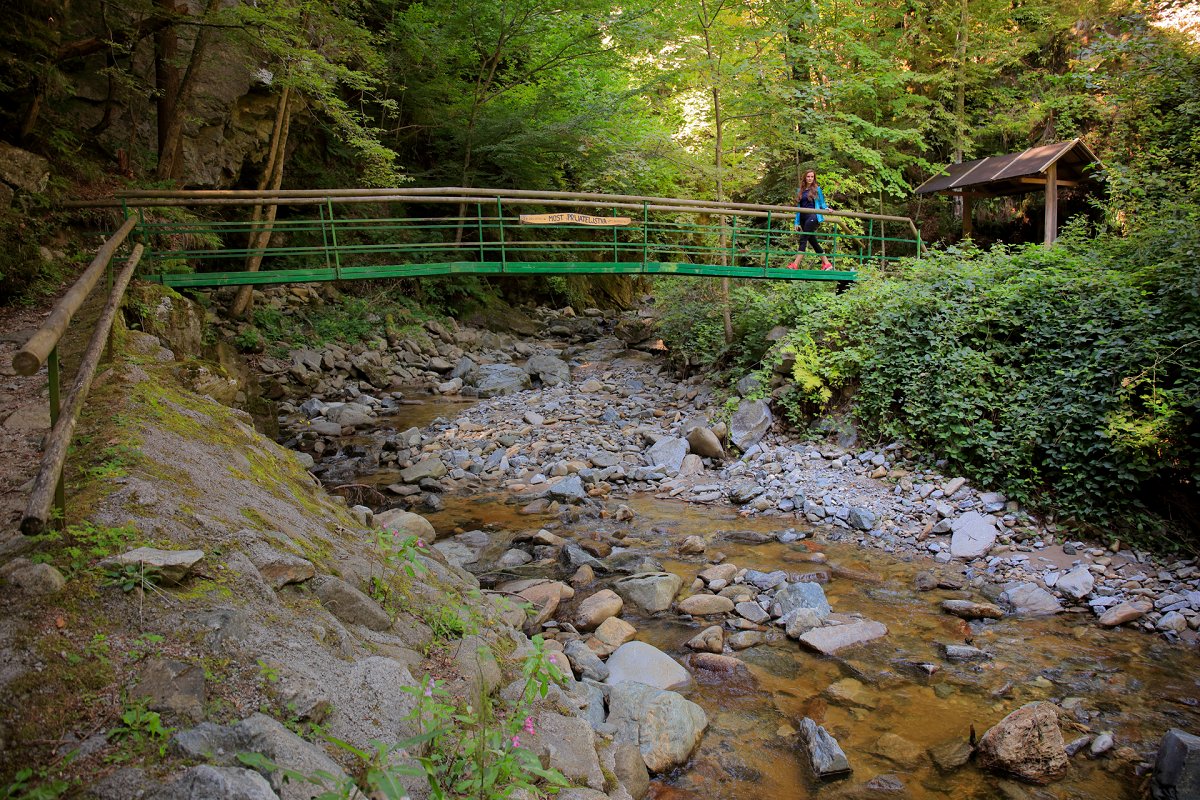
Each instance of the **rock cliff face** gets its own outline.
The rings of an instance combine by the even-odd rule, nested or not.
[[[245,44],[230,34],[217,34],[202,62],[182,142],[183,175],[189,188],[227,188],[237,184],[246,165],[265,161],[276,105],[267,74],[259,71]],[[109,115],[97,142],[116,159],[119,149],[132,154],[134,171],[141,176],[152,169],[157,140],[155,100],[148,93],[119,88],[111,95],[104,53],[99,53],[68,65],[72,91],[60,108],[79,130],[94,129]],[[69,5],[66,41],[109,35],[104,11],[97,2]],[[153,37],[145,37],[134,48],[131,68],[139,86],[154,86]],[[194,31],[181,30],[180,56],[190,53]],[[184,3],[189,13],[200,14],[204,4],[195,0]],[[138,154],[148,154],[149,163],[137,164]]]

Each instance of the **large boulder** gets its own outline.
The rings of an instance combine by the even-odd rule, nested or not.
[[[745,451],[762,440],[774,420],[769,407],[765,400],[747,400],[743,399],[729,422],[730,441],[740,450]]]
[[[1036,701],[1025,705],[1012,712],[985,733],[979,743],[977,757],[981,768],[1007,773],[1027,782],[1044,785],[1064,777],[1069,765],[1055,706],[1050,702]]]
[[[1200,737],[1177,729],[1170,729],[1163,738],[1155,760],[1151,793],[1155,800],[1180,800],[1200,797]]]
[[[592,630],[596,628],[608,618],[618,615],[623,607],[623,601],[620,596],[611,590],[605,589],[588,597],[581,602],[577,611],[576,626],[582,630]]]
[[[841,650],[885,636],[888,632],[887,628],[881,623],[869,619],[853,623],[815,628],[798,635],[798,641],[803,645],[825,655],[833,655]]]
[[[1013,612],[1020,615],[1035,616],[1056,614],[1062,610],[1062,606],[1058,599],[1041,587],[1031,582],[1025,582],[1008,586],[1000,595],[1000,601],[1011,608]]]
[[[632,603],[648,613],[655,613],[668,609],[682,585],[682,578],[672,573],[661,572],[635,574],[618,580],[613,586],[613,590],[627,602]]]
[[[0,180],[15,188],[34,193],[39,193],[45,190],[50,176],[50,162],[43,157],[4,142],[0,142]]]
[[[475,373],[475,384],[480,398],[488,398],[513,394],[523,390],[531,388],[531,381],[528,373],[521,367],[510,364],[491,364],[478,367]]]
[[[416,535],[428,545],[436,539],[436,533],[431,523],[420,515],[397,508],[381,512],[374,515],[374,522],[380,528],[391,531],[400,536]]]
[[[620,646],[609,658],[607,664],[609,675],[606,681],[609,685],[615,685],[623,682],[634,681],[663,689],[673,689],[685,686],[692,680],[687,670],[667,654],[647,643],[638,641],[630,641]]]
[[[1060,576],[1055,586],[1058,590],[1075,599],[1080,600],[1092,592],[1094,585],[1094,576],[1086,564],[1081,564]]]
[[[568,364],[559,358],[546,354],[539,354],[530,357],[526,363],[525,368],[527,373],[538,378],[544,386],[550,387],[568,383],[570,379],[570,369]]]
[[[994,544],[997,537],[997,531],[992,517],[982,515],[977,512],[971,511],[952,521],[951,553],[952,557],[968,559],[975,558],[986,554]]]
[[[702,426],[697,426],[687,433],[687,441],[691,452],[702,457],[724,458],[724,449],[720,441],[710,428]]]
[[[648,769],[656,773],[665,772],[686,762],[700,740],[707,725],[707,717],[701,708],[675,692],[660,689],[642,683],[626,681],[613,686],[610,691],[608,723],[616,728],[615,741],[628,743],[637,747]]]
[[[772,604],[772,614],[777,617],[783,617],[798,608],[806,608],[814,610],[822,620],[831,613],[832,609],[825,596],[822,587],[814,582],[800,582],[785,585],[776,592]]]
[[[646,455],[650,466],[661,466],[672,472],[678,472],[682,465],[684,458],[688,455],[689,447],[687,440],[674,437],[665,437],[660,439],[648,449]]]
[[[574,785],[588,787],[594,790],[604,789],[604,777],[597,753],[595,733],[587,720],[581,717],[568,716],[549,710],[543,710],[537,714],[533,727],[535,732],[524,745],[541,760],[548,768],[558,770]]]

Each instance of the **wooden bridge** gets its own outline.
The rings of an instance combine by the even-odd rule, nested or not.
[[[411,277],[457,274],[513,275],[616,274],[680,275],[792,280],[853,281],[863,263],[883,263],[921,255],[920,234],[910,218],[839,210],[822,210],[826,220],[817,236],[834,264],[833,270],[787,269],[799,246],[794,207],[619,195],[446,187],[426,189],[126,192],[103,204],[119,206],[137,221],[130,240],[145,245],[140,277],[175,287],[189,287]]]

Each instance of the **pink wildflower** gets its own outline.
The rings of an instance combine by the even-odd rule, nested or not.
[[[527,716],[524,721],[524,728],[525,732],[531,736],[535,734],[532,717]]]
[[[511,743],[514,748],[520,747],[520,740],[519,735],[513,734],[511,738]]]
[[[425,548],[425,544],[422,538],[418,538],[416,541],[416,547],[420,549],[424,549]]]
[[[432,684],[427,684],[424,690],[424,697],[433,697],[433,688]]]

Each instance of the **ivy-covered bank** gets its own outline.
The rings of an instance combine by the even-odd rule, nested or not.
[[[854,420],[859,436],[874,440],[903,439],[975,480],[1030,505],[1094,527],[1101,536],[1159,538],[1159,547],[1195,549],[1199,507],[1196,501],[1200,464],[1200,211],[1186,207],[1126,238],[1089,236],[1083,229],[1069,231],[1054,248],[947,248],[893,272],[871,272],[845,293],[779,284],[742,287],[733,294],[738,341],[726,350],[720,336],[719,308],[694,293],[704,287],[664,286],[662,330],[668,344],[693,362],[724,362],[735,380],[753,372],[793,424],[806,425],[831,415]]]

